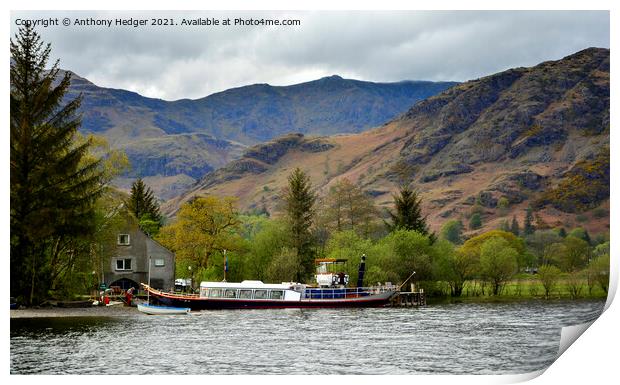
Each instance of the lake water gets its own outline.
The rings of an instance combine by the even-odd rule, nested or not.
[[[561,327],[590,321],[598,317],[604,306],[604,301],[534,301],[508,304],[451,304],[412,308],[246,310],[205,311],[183,316],[149,316],[137,312],[117,317],[91,317],[12,319],[10,337],[10,373],[15,374],[39,373],[44,374],[409,374],[422,373],[515,374],[529,372],[547,367],[555,360],[558,351]]]

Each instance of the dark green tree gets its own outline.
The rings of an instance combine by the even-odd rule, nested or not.
[[[57,61],[51,68],[46,68],[51,50],[51,44],[44,44],[31,24],[20,29],[10,43],[11,62],[10,71],[10,192],[11,295],[29,304],[36,303],[46,297],[51,284],[54,262],[52,249],[60,240],[68,237],[87,236],[94,232],[93,218],[95,201],[102,191],[102,179],[101,160],[87,157],[91,144],[91,140],[75,141],[81,121],[77,111],[80,105],[81,97],[63,103],[63,99],[70,84],[70,74],[59,72]]]
[[[479,229],[482,225],[482,221],[481,217],[479,213],[476,213],[471,216],[469,224],[469,228],[473,230],[475,229]]]
[[[291,234],[291,244],[297,253],[299,263],[299,267],[296,275],[299,282],[311,276],[313,267],[313,248],[314,242],[311,230],[315,214],[315,207],[316,196],[312,191],[312,186],[308,176],[300,168],[296,168],[288,178],[288,186],[285,192],[284,200],[286,204],[286,215],[289,222]]]
[[[428,227],[426,223],[426,217],[421,214],[421,199],[416,191],[407,186],[402,186],[399,191],[398,195],[393,195],[394,203],[394,207],[395,211],[388,210],[390,222],[385,221],[386,226],[391,233],[399,229],[408,230],[413,230],[425,235],[429,235]],[[432,235],[430,239],[434,239],[434,235]]]
[[[563,238],[565,238],[567,236],[566,229],[565,231],[564,227],[561,227],[558,232],[558,235]]]
[[[531,207],[526,208],[526,215],[524,223],[523,234],[527,236],[533,234],[535,230],[533,223],[534,218],[533,217],[533,211]]]
[[[512,232],[515,236],[519,236],[520,232],[519,224],[516,218],[516,216],[513,216],[512,223],[511,222],[510,232]]]
[[[441,238],[445,239],[449,241],[454,244],[461,244],[463,241],[462,236],[462,232],[464,227],[461,220],[450,220],[443,225],[441,231]]]
[[[590,245],[592,244],[591,238],[588,233],[587,230],[582,227],[577,227],[568,233],[568,236],[572,236],[581,239],[585,241]]]
[[[159,206],[153,192],[149,187],[145,185],[142,179],[138,178],[132,185],[129,200],[127,204],[132,213],[139,219],[141,229],[151,236],[155,236],[159,231],[162,225],[162,217],[160,213]]]

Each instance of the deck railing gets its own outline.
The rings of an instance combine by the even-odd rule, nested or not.
[[[165,295],[176,295],[186,297],[193,297],[198,298],[200,294],[190,293],[174,293],[166,292],[156,289],[152,288],[146,284],[142,283],[140,284],[144,287],[145,291],[149,291],[154,294]]]
[[[364,296],[375,295],[391,291],[395,292],[398,288],[394,285],[383,285],[379,286],[364,287],[348,288],[314,288],[306,287],[303,293],[303,298],[308,299],[342,299],[364,297]]]

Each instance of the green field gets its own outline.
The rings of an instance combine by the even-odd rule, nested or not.
[[[545,291],[543,285],[536,277],[536,275],[526,274],[519,274],[506,284],[499,295],[493,296],[490,292],[490,286],[485,287],[483,295],[481,286],[483,281],[468,281],[465,285],[461,297],[449,297],[447,289],[444,296],[438,295],[429,296],[428,302],[432,303],[451,302],[506,302],[537,299],[544,300],[571,299],[605,299],[608,294],[597,284],[593,284],[590,288],[586,279],[584,278],[573,283],[565,277],[559,279],[553,290],[550,293],[548,298],[545,297]]]

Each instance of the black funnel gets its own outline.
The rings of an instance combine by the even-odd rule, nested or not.
[[[359,267],[358,274],[357,287],[359,288],[363,287],[363,282],[365,271],[365,261],[366,257],[364,253],[361,258],[361,261]]]

